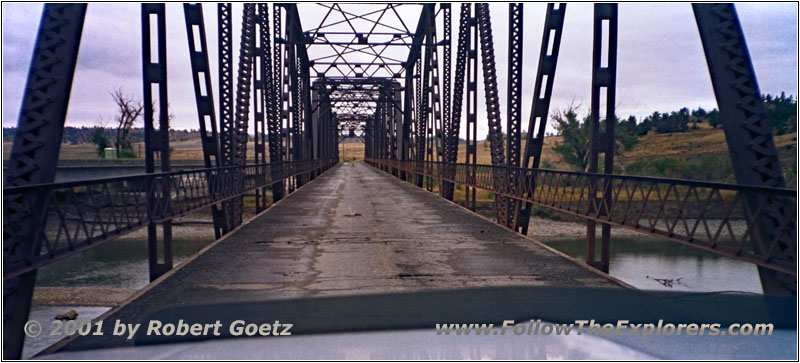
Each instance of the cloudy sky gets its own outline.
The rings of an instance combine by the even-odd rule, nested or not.
[[[624,3],[619,6],[619,31],[617,111],[622,118],[630,115],[645,116],[655,111],[668,112],[686,106],[693,108],[700,106],[709,109],[716,107],[699,37],[690,4],[674,3]],[[115,107],[109,93],[117,87],[141,100],[141,40],[139,5],[129,3],[89,4],[66,125],[88,127],[114,118]],[[762,93],[797,94],[798,65],[797,56],[797,3],[744,3],[737,6]],[[16,125],[23,91],[42,8],[42,4],[20,3],[2,3],[2,124],[7,127]],[[564,108],[574,101],[582,106],[582,113],[587,112],[590,96],[592,40],[592,4],[572,3],[568,5],[551,110]],[[174,116],[173,129],[198,128],[182,9],[180,4],[170,3],[167,7],[168,39],[169,99]],[[524,125],[527,121],[541,41],[545,3],[525,4],[524,65]],[[491,9],[501,95],[501,109],[505,111],[507,4],[492,4]],[[212,69],[216,69],[216,6],[207,3],[204,7]],[[304,28],[309,29],[320,22],[324,9],[310,5],[301,5],[300,12]],[[415,29],[417,16],[413,6],[399,12],[409,28]],[[453,8],[453,39],[457,39],[458,7]],[[241,4],[234,4],[234,19],[241,20]],[[478,131],[481,138],[486,134],[485,122],[480,122]],[[240,27],[234,25],[236,44]],[[215,87],[217,80],[214,74],[212,81]]]

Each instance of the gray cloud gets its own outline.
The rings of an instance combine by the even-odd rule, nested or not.
[[[656,111],[672,111],[684,106],[714,108],[715,101],[690,5],[673,3],[624,3],[620,5],[618,91],[617,96],[618,114],[644,116]],[[101,119],[112,119],[114,106],[108,92],[118,87],[141,100],[141,52],[139,5],[127,3],[89,4],[67,121],[67,125],[91,125]],[[797,94],[797,3],[744,3],[737,6],[762,92]],[[3,126],[16,125],[23,90],[42,5],[26,3],[4,3],[2,8],[3,50],[3,113]],[[591,71],[592,4],[573,3],[568,5],[561,55],[554,88],[553,109],[563,108],[574,99],[583,104],[582,113],[588,111]],[[167,4],[169,84],[171,111],[175,116],[173,128],[197,128],[197,124],[182,4]],[[545,3],[525,3],[523,124],[526,128],[541,39]],[[506,79],[507,9],[506,4],[491,4],[491,8],[500,86],[501,109],[505,110]],[[204,8],[212,70],[216,68],[216,6],[207,3]],[[316,27],[324,13],[310,5],[301,5],[300,11],[304,28]],[[242,4],[234,4],[234,51],[237,55]],[[399,12],[409,27],[415,29],[417,16],[407,7]],[[453,4],[454,41],[457,37],[458,5]],[[486,134],[485,122],[479,122],[479,137]],[[216,75],[212,73],[212,81],[216,92]],[[481,89],[480,110],[484,109]]]

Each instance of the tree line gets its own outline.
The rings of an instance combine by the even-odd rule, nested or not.
[[[715,128],[723,127],[719,112],[716,108],[708,111],[700,107],[694,110],[684,107],[677,111],[666,113],[656,112],[640,120],[632,115],[625,119],[616,118],[615,135],[616,139],[615,152],[619,152],[629,150],[635,146],[639,137],[653,133],[668,133],[687,132],[693,129],[700,129],[699,124],[706,123]],[[551,117],[556,136],[561,136],[561,141],[556,143],[553,149],[561,158],[565,162],[576,169],[585,171],[588,165],[590,152],[589,145],[591,131],[589,119],[590,115],[579,118],[575,105],[570,105],[564,110],[558,111]],[[765,115],[775,134],[780,135],[792,132],[797,132],[797,99],[782,92],[778,97],[768,94],[762,97],[765,107]],[[600,123],[600,132],[604,133],[606,121],[604,118]]]

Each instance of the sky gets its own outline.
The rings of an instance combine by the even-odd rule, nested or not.
[[[617,86],[617,112],[620,117],[635,115],[640,118],[653,113],[675,111],[683,107],[713,109],[716,104],[691,6],[683,3],[622,3],[619,7],[619,36]],[[93,4],[88,7],[66,123],[70,126],[112,125],[116,107],[109,93],[118,88],[138,99],[142,99],[140,5],[133,3]],[[736,4],[762,93],[798,94],[797,3],[758,3]],[[580,114],[587,114],[590,101],[592,38],[592,3],[568,3],[550,113],[573,104],[580,105]],[[29,64],[43,5],[35,3],[2,3],[2,123],[5,128],[16,125]],[[167,6],[169,97],[174,129],[197,129],[198,125],[189,61],[186,31],[181,4],[170,2]],[[523,129],[527,128],[544,19],[545,3],[526,3],[524,7]],[[492,3],[491,9],[501,107],[505,112],[508,14],[507,4]],[[216,68],[216,5],[205,3],[204,12],[212,70]],[[314,28],[326,12],[317,5],[305,4],[298,8],[304,29]],[[238,54],[238,47],[242,4],[234,4],[234,54]],[[415,29],[418,9],[409,6],[398,12],[409,28]],[[479,138],[487,134],[483,93],[479,90]],[[457,41],[458,5],[453,5],[453,59]],[[218,94],[216,74],[212,74],[213,93]]]

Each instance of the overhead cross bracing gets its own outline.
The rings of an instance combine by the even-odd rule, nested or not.
[[[372,117],[376,117],[376,113],[391,107],[402,113],[400,98],[395,101],[388,93],[401,90],[401,81],[406,77],[419,78],[420,69],[414,61],[409,62],[414,56],[414,49],[419,49],[421,41],[417,35],[426,28],[419,21],[426,12],[430,12],[433,5],[378,3],[323,3],[319,4],[297,4],[298,12],[304,14],[302,41],[308,55],[308,63],[314,91],[319,93],[318,99],[328,98],[330,102],[332,116],[336,121],[343,136],[357,136],[363,140],[364,135],[369,132],[367,124]]]

